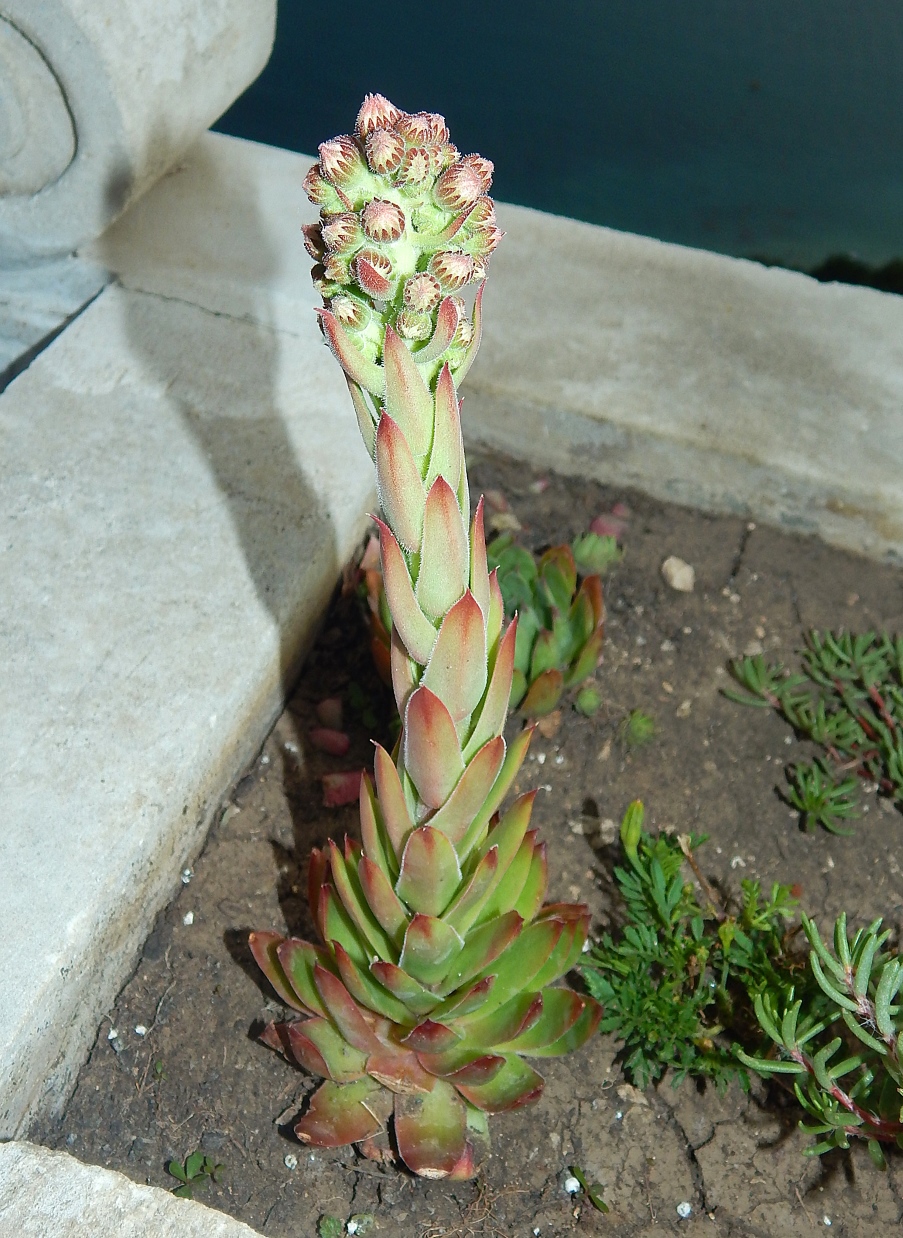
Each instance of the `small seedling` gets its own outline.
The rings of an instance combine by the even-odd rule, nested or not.
[[[820,745],[824,754],[807,763],[790,766],[786,772],[790,785],[788,800],[801,814],[806,829],[820,825],[832,833],[850,833],[838,824],[857,815],[855,793],[858,779],[871,783],[899,805],[903,803],[903,638],[873,632],[862,634],[808,632],[802,659],[802,673],[791,673],[780,663],[767,664],[761,655],[739,659],[730,664],[730,672],[745,691],[725,690],[725,695],[739,703],[777,710],[800,736]]]
[[[172,1191],[174,1195],[184,1198],[193,1199],[193,1190],[207,1185],[209,1181],[218,1181],[217,1174],[226,1167],[197,1149],[182,1163],[172,1159],[166,1167],[169,1174],[179,1180],[181,1184]]]
[[[619,727],[619,737],[626,746],[631,748],[640,747],[654,738],[656,731],[656,726],[654,718],[640,709],[634,709],[623,719]]]
[[[318,1238],[343,1238],[345,1231],[345,1226],[340,1218],[329,1214],[324,1214],[318,1219],[317,1230]]]
[[[571,1166],[570,1172],[577,1181],[589,1201],[595,1209],[603,1213],[608,1213],[609,1209],[602,1196],[603,1186],[598,1183],[589,1184],[582,1169],[577,1166]]]

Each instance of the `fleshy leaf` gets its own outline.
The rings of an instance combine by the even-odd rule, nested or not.
[[[389,839],[397,857],[400,857],[407,837],[413,827],[397,769],[388,752],[376,743],[375,748],[374,769],[379,806]]]
[[[546,895],[548,879],[547,845],[543,842],[534,847],[530,870],[523,888],[514,905],[514,909],[529,923],[533,920],[540,908]]]
[[[443,701],[455,722],[460,722],[469,716],[483,696],[487,677],[484,615],[472,593],[467,589],[443,619],[421,683]]]
[[[375,454],[375,441],[378,412],[376,416],[363,389],[346,373],[345,378],[352,400],[360,431],[369,455],[373,458]]]
[[[436,995],[428,991],[421,983],[398,966],[381,960],[377,960],[370,964],[370,970],[380,983],[401,1000],[412,1013],[419,1016],[425,1015],[436,1008],[439,1001]]]
[[[316,1015],[325,1015],[326,1011],[314,983],[314,968],[318,965],[326,965],[326,952],[307,942],[292,938],[281,941],[276,947],[276,953],[283,972],[304,1008]]]
[[[456,491],[460,481],[463,462],[463,447],[458,402],[453,380],[446,364],[441,371],[436,385],[435,402],[435,424],[428,471],[425,480],[427,491],[438,476],[443,476],[452,490]]]
[[[318,1013],[317,1008],[304,1002],[295,991],[288,978],[278,957],[278,948],[285,940],[282,935],[273,931],[252,932],[249,936],[249,944],[253,957],[280,999],[285,1005],[303,1013]]]
[[[468,1018],[462,1018],[459,1027],[466,1045],[478,1048],[493,1049],[522,1035],[540,1020],[543,1007],[543,996],[535,991],[524,991],[509,999],[503,1004],[484,1014],[478,1011]]]
[[[382,820],[382,816],[370,777],[365,773],[361,781],[360,810],[361,829],[364,853],[382,871],[392,876],[396,876],[398,869],[398,861],[387,836]]]
[[[375,518],[380,530],[380,550],[384,587],[392,615],[393,626],[397,631],[408,653],[419,663],[424,664],[428,661],[437,637],[437,631],[416,600],[407,564],[399,544],[391,530],[384,522]]]
[[[502,1005],[527,987],[537,991],[540,987],[534,979],[550,956],[562,933],[563,926],[560,920],[536,921],[523,929],[516,941],[512,942],[501,956],[484,968],[484,973],[490,970],[497,977],[492,992],[486,1006],[492,1008]]]
[[[382,367],[364,357],[354,344],[349,335],[329,310],[316,309],[324,335],[331,350],[348,377],[360,386],[378,396],[382,396],[385,388],[385,376]]]
[[[442,1002],[433,1009],[433,1017],[445,1021],[453,1017],[457,1018],[473,1012],[483,1006],[494,984],[495,977],[490,975],[468,986],[462,987],[450,997]]]
[[[418,685],[421,666],[410,656],[410,652],[404,644],[398,630],[393,626],[390,637],[389,660],[390,680],[394,695],[399,716],[403,717],[409,697]]]
[[[518,620],[514,619],[509,626],[500,643],[484,700],[472,733],[464,747],[465,760],[469,760],[488,740],[500,734],[504,726],[508,711]]]
[[[385,330],[384,357],[386,402],[385,411],[393,420],[404,436],[415,458],[423,458],[429,449],[433,431],[434,410],[432,397],[410,351],[404,342],[388,324]]]
[[[402,1027],[409,1026],[414,1022],[414,1017],[405,1004],[379,984],[370,971],[355,964],[341,945],[336,942],[333,946],[341,978],[352,997],[362,1006],[392,1021]]]
[[[456,989],[471,980],[491,965],[511,944],[519,935],[524,924],[516,912],[512,911],[471,931],[464,945],[444,979],[441,996],[448,996]]]
[[[499,1051],[531,1054],[556,1042],[574,1027],[586,1007],[586,999],[567,989],[561,988],[550,988],[541,993],[542,1007],[540,1018],[525,1031],[519,1033],[505,1044],[498,1044]]]
[[[369,907],[396,947],[400,949],[408,919],[405,909],[389,881],[383,869],[364,855],[358,863],[358,873],[362,892]]]
[[[595,1032],[602,1018],[603,1010],[600,1004],[589,996],[582,999],[586,1004],[583,1011],[575,1023],[559,1039],[545,1046],[527,1050],[532,1056],[547,1057],[564,1055],[582,1047]],[[554,993],[563,990],[550,990]]]
[[[536,841],[536,830],[526,832],[520,846],[508,865],[506,870],[497,881],[490,898],[485,903],[480,914],[482,919],[489,919],[515,907],[526,882],[531,867]]]
[[[505,1064],[495,1077],[483,1085],[459,1085],[460,1094],[472,1104],[488,1113],[496,1113],[522,1106],[537,1100],[542,1092],[544,1084],[542,1077],[520,1057],[512,1054],[507,1056]]]
[[[429,820],[429,824],[443,831],[455,845],[463,838],[474,817],[489,796],[504,760],[506,748],[504,738],[497,736],[485,744],[470,760],[458,784],[443,805]]]
[[[461,871],[454,848],[448,838],[439,830],[428,825],[412,831],[408,838],[402,858],[400,874],[396,886],[396,894],[413,910],[431,916],[439,916],[444,912],[461,881]]]
[[[337,1083],[350,1082],[365,1076],[366,1056],[350,1045],[330,1021],[324,1018],[314,1018],[301,1023],[287,1025],[286,1030],[289,1045],[293,1055],[302,1067],[313,1074],[328,1078]]]
[[[492,846],[480,860],[469,881],[442,917],[461,934],[465,935],[480,913],[495,884],[498,865],[498,849]]]
[[[445,297],[439,306],[435,331],[429,341],[417,354],[416,359],[419,364],[431,363],[439,359],[452,343],[460,321],[460,315],[458,306],[452,297]]]
[[[488,618],[489,602],[489,581],[484,526],[484,501],[481,495],[471,523],[470,538],[470,574],[469,583],[471,591],[477,599],[484,617]]]
[[[431,1093],[411,1096],[399,1096],[396,1101],[394,1126],[399,1153],[409,1169],[421,1176],[435,1179],[449,1177],[465,1152],[466,1116],[464,1104],[453,1087],[438,1079]]]
[[[323,1147],[337,1147],[360,1141],[379,1132],[381,1124],[367,1106],[365,1102],[377,1092],[380,1085],[368,1078],[356,1082],[340,1084],[327,1081],[313,1094],[307,1114],[295,1125],[294,1131],[301,1142],[309,1145]]]
[[[395,961],[396,948],[390,937],[374,915],[359,886],[356,865],[347,864],[335,842],[330,839],[330,868],[336,890],[346,910],[367,943],[371,952],[381,957]]]
[[[409,698],[404,721],[404,764],[423,802],[432,808],[439,808],[450,795],[465,769],[454,721],[442,701],[428,689],[421,686]]]
[[[407,931],[400,961],[400,967],[423,984],[432,986],[443,980],[455,960],[461,953],[464,944],[462,938],[455,930],[438,919],[418,913],[412,919]]]
[[[419,1054],[421,1062],[430,1073],[447,1079],[454,1084],[480,1085],[487,1082],[497,1074],[506,1061],[502,1055],[481,1053],[472,1049],[453,1049],[446,1053],[433,1055]]]
[[[461,1035],[442,1023],[427,1019],[414,1028],[404,1039],[402,1043],[408,1048],[418,1053],[433,1054],[443,1053],[451,1048],[460,1044]]]
[[[367,1062],[367,1072],[392,1092],[398,1094],[419,1094],[431,1092],[435,1085],[435,1079],[423,1066],[414,1052],[394,1046],[382,1046],[370,1056]]]
[[[563,673],[555,667],[544,671],[533,681],[526,695],[519,705],[520,712],[529,717],[537,718],[546,716],[554,710],[560,701],[563,690]]]
[[[328,1014],[346,1040],[355,1048],[365,1053],[371,1052],[378,1047],[378,1041],[370,1025],[364,1018],[360,1008],[350,995],[340,979],[318,965],[314,972],[314,980]]]
[[[400,538],[407,549],[421,550],[420,566],[415,589],[416,598],[425,614],[433,620],[441,618],[462,595],[468,581],[469,557],[466,528],[455,493],[441,475],[433,483],[426,497],[422,520],[422,548],[420,541],[413,547]],[[417,484],[422,495],[423,489],[418,475]],[[376,447],[379,454],[379,434]]]
[[[426,497],[419,470],[409,444],[392,418],[383,413],[376,434],[376,460],[377,492],[381,508],[390,527],[401,545],[409,552],[420,552],[423,534]]]

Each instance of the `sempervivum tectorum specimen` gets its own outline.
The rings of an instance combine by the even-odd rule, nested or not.
[[[543,905],[547,876],[546,850],[529,827],[533,794],[523,795],[498,815],[530,744],[526,729],[507,747],[503,736],[514,666],[516,620],[506,627],[497,574],[488,572],[481,503],[471,518],[455,379],[468,369],[477,345],[477,333],[456,345],[464,315],[451,296],[417,312],[429,315],[432,329],[425,343],[400,332],[406,294],[437,271],[437,256],[469,254],[437,236],[473,238],[483,223],[468,225],[468,203],[479,205],[481,221],[492,218],[486,161],[457,158],[441,116],[403,114],[379,96],[367,97],[354,136],[325,144],[308,184],[331,216],[347,215],[348,236],[369,227],[373,202],[396,204],[405,214],[404,230],[393,240],[361,242],[348,263],[348,283],[332,286],[314,269],[332,309],[321,312],[324,331],[349,380],[366,441],[375,459],[381,509],[380,554],[392,624],[391,674],[403,729],[393,754],[377,746],[373,778],[361,783],[361,839],[312,853],[309,902],[323,944],[315,945],[267,932],[251,934],[253,954],[283,1001],[305,1018],[267,1028],[263,1039],[325,1081],[295,1129],[301,1141],[324,1147],[358,1142],[368,1156],[390,1155],[390,1136],[406,1165],[427,1177],[470,1178],[488,1144],[486,1115],[535,1100],[543,1079],[524,1058],[558,1055],[582,1045],[597,1025],[602,1011],[592,999],[552,986],[579,958],[589,926],[585,905]],[[366,290],[374,260],[357,261],[364,247],[384,256],[393,289]],[[338,297],[353,298],[369,316],[361,331],[348,330],[338,317]]]

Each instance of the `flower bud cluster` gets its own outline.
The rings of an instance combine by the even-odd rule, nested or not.
[[[313,271],[314,284],[365,358],[381,361],[385,326],[390,325],[416,349],[432,339],[441,305],[452,296],[461,314],[458,329],[443,355],[451,364],[473,336],[473,328],[458,293],[486,277],[489,258],[502,237],[489,193],[493,172],[492,163],[478,155],[461,156],[451,143],[445,118],[433,113],[404,113],[380,94],[366,96],[352,134],[335,138],[319,146],[319,159],[306,176],[304,187],[310,200],[320,207],[320,223],[304,226],[305,247],[317,264]]]

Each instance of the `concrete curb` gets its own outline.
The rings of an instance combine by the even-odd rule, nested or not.
[[[81,1163],[69,1155],[23,1142],[0,1143],[0,1238],[151,1238],[254,1238],[258,1231],[196,1201],[179,1199],[160,1188],[139,1185],[117,1172]]]

